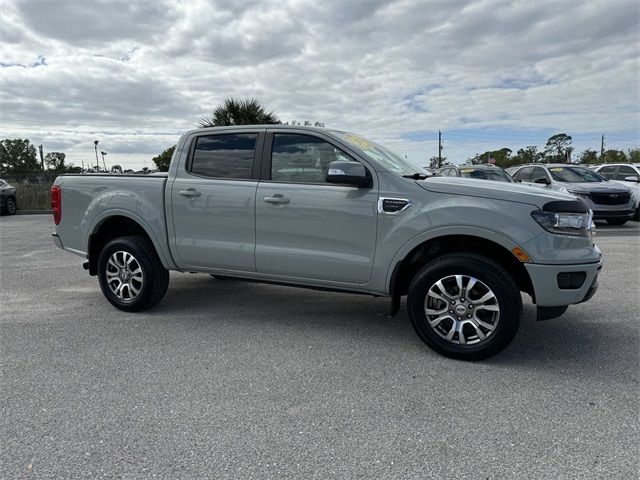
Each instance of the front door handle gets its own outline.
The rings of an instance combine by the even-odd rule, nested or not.
[[[284,196],[280,194],[276,194],[272,196],[268,196],[264,197],[264,201],[268,203],[277,204],[289,204],[291,199],[283,197]]]
[[[201,192],[200,192],[193,188],[189,188],[185,190],[180,190],[179,193],[181,196],[190,197],[197,197],[201,196]]]

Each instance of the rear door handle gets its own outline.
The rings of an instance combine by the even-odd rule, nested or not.
[[[277,204],[289,204],[291,199],[283,197],[284,196],[280,194],[276,194],[272,196],[268,196],[264,197],[264,201],[268,203]]]
[[[201,192],[200,192],[193,188],[189,188],[186,190],[180,190],[179,193],[181,196],[190,197],[197,197],[201,196]]]

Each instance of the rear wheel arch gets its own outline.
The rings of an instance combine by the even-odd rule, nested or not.
[[[170,268],[154,236],[143,223],[126,215],[116,214],[100,219],[92,229],[88,239],[88,249],[89,271],[90,275],[96,275],[98,271],[98,260],[100,253],[106,244],[110,241],[116,238],[128,236],[139,236],[148,239],[151,243],[163,266],[168,269]]]
[[[508,248],[501,244],[483,237],[463,234],[449,234],[428,239],[414,247],[396,263],[390,277],[388,288],[393,301],[393,310],[397,311],[400,297],[407,294],[411,281],[422,267],[431,261],[443,255],[454,253],[470,253],[482,256],[497,263],[512,276],[519,290],[527,293],[533,297],[534,293],[531,280],[524,263],[520,262]]]

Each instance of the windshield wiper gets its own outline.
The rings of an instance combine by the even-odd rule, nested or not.
[[[417,180],[423,180],[429,177],[428,176],[428,175],[421,173],[420,173],[417,172],[410,175],[402,175],[402,177]]]

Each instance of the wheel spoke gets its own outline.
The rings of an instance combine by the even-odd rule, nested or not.
[[[429,324],[433,327],[435,327],[439,325],[442,321],[448,318],[452,318],[448,315],[442,315],[432,320],[429,320]]]
[[[473,300],[474,303],[481,304],[487,302],[488,300],[495,299],[495,296],[491,290],[488,291],[488,292],[479,299],[475,300]]]
[[[464,323],[462,322],[457,322],[456,329],[458,333],[458,338],[459,342],[462,346],[466,344],[466,340],[463,331]]]
[[[481,326],[492,332],[495,328],[495,325],[488,323],[480,319],[476,316],[474,316],[473,319]]]
[[[429,315],[440,315],[447,312],[448,308],[448,306],[444,305],[446,306],[439,310],[428,309],[430,308],[425,309],[426,314]]]
[[[465,289],[465,291],[464,295],[468,298],[470,293],[476,284],[478,280],[473,277],[469,277],[469,280]]]
[[[462,296],[463,292],[463,277],[460,275],[455,275],[456,284],[458,289],[458,295],[461,296]]]
[[[445,338],[447,339],[445,340],[451,341],[453,338],[454,333],[455,335],[456,329],[456,322],[453,322],[451,328],[447,334]]]
[[[115,263],[115,257],[112,256],[108,261],[108,265],[111,266],[117,270],[119,270],[120,267]]]
[[[450,299],[454,299],[453,298],[448,292],[444,286],[441,279],[435,284],[437,286],[441,293],[441,294]]]
[[[491,304],[489,305],[479,305],[476,307],[476,311],[479,310],[484,310],[496,312],[499,312],[500,310],[499,306],[496,304]]]
[[[448,304],[450,300],[432,290],[431,289],[428,293],[428,296],[435,298],[444,302],[447,304]]]
[[[473,321],[471,322],[467,322],[473,326],[479,339],[479,340],[483,340],[487,337],[486,336],[480,327],[480,326],[477,322]]]

